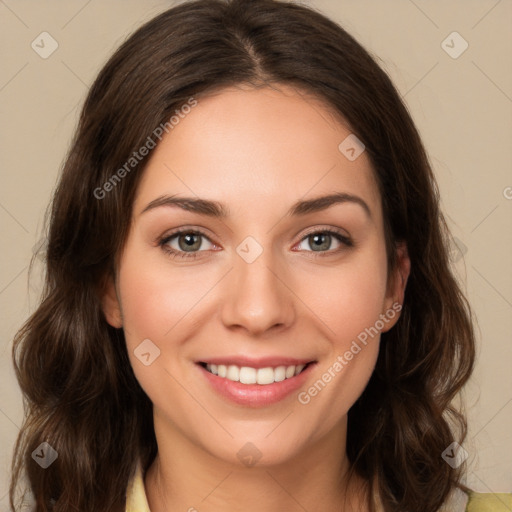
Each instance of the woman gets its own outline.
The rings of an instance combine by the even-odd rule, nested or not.
[[[465,417],[451,402],[472,374],[475,350],[470,310],[450,270],[447,254],[448,231],[439,210],[436,183],[416,129],[390,80],[363,48],[340,27],[307,7],[268,0],[196,0],[170,9],[143,26],[119,48],[93,83],[52,205],[48,241],[46,287],[41,305],[18,334],[14,346],[15,369],[28,406],[13,465],[11,504],[14,511],[18,478],[26,471],[37,511],[292,510],[428,511],[464,509],[463,462],[459,448],[466,435]]]

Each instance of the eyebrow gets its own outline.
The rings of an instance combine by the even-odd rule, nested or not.
[[[224,205],[216,201],[198,198],[171,196],[165,195],[159,197],[152,201],[142,210],[141,214],[159,207],[178,207],[184,210],[215,218],[219,218],[223,219],[230,216],[229,209]],[[288,216],[301,216],[321,211],[338,204],[349,203],[356,204],[362,207],[366,214],[371,218],[371,212],[369,207],[363,199],[356,195],[345,193],[335,193],[307,200],[301,200],[297,202],[290,208],[286,214]]]

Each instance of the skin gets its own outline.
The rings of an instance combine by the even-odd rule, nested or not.
[[[347,487],[345,474],[349,466],[345,448],[348,410],[362,393],[373,371],[379,350],[379,336],[375,336],[307,405],[299,403],[296,392],[276,404],[257,408],[237,405],[218,395],[200,375],[195,360],[231,355],[288,356],[318,361],[301,392],[310,388],[363,331],[371,326],[396,303],[402,303],[410,265],[404,245],[398,246],[399,269],[389,276],[386,261],[381,199],[367,153],[350,162],[337,147],[351,133],[346,124],[335,118],[323,102],[282,84],[277,88],[232,87],[198,100],[198,105],[165,136],[152,154],[135,196],[131,229],[119,261],[115,283],[110,283],[104,297],[104,311],[110,324],[125,329],[128,352],[137,379],[154,405],[154,423],[159,452],[144,480],[151,512],[168,510],[213,511],[299,511],[368,510],[363,503],[363,481],[357,478]],[[144,211],[147,205],[162,195],[196,197],[222,202],[232,215],[221,220],[167,205]],[[171,258],[157,241],[181,226],[206,233],[195,259]],[[285,215],[292,204],[336,192],[354,194],[368,205],[370,215],[356,202],[339,203],[321,211],[299,216]],[[355,244],[349,247],[332,237],[318,251],[307,235],[336,227]],[[160,356],[149,366],[142,365],[133,352],[143,339],[150,339],[160,350]],[[237,246],[250,235],[264,251],[253,263],[247,263],[236,251]],[[262,453],[256,465],[247,468],[236,455],[248,441]],[[391,329],[398,319],[398,313],[381,331]],[[167,243],[179,251],[179,236]]]

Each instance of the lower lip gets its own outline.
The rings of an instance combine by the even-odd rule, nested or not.
[[[280,382],[276,382],[268,385],[248,384],[244,384],[226,379],[213,374],[200,365],[197,365],[215,391],[224,397],[237,404],[250,407],[262,407],[277,403],[290,395],[304,385],[305,382],[316,363],[310,363],[300,374]]]

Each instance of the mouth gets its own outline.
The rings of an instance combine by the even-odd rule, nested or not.
[[[196,365],[209,387],[221,397],[240,406],[255,408],[266,407],[279,402],[290,396],[304,386],[317,363],[316,360],[277,359],[255,360],[248,360],[244,358],[235,358],[230,360],[218,359],[206,361],[198,361]]]
[[[316,361],[311,361],[305,364],[270,366],[259,368],[248,366],[240,366],[232,364],[215,364],[203,362],[198,363],[208,372],[219,377],[235,382],[240,382],[241,384],[252,385],[257,384],[263,386],[281,382],[299,375]]]

